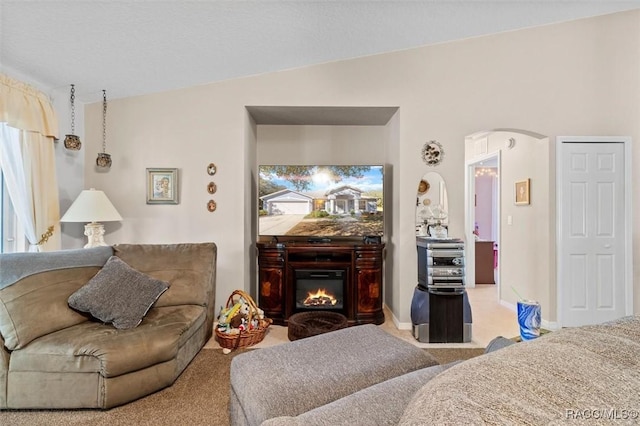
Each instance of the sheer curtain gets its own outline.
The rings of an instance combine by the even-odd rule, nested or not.
[[[0,165],[5,176],[8,191],[19,221],[23,227],[30,245],[29,251],[48,251],[60,249],[60,216],[55,162],[54,139],[58,133],[57,118],[48,98],[42,92],[0,73]]]

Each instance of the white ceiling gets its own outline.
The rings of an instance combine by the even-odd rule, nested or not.
[[[12,76],[27,78],[32,84],[51,90],[75,84],[77,100],[88,102],[100,101],[105,88],[109,99],[159,92],[235,78],[476,36],[631,9],[640,7],[640,1],[582,0],[528,0],[360,1],[277,1],[149,0],[143,1],[105,0],[0,0],[0,70]]]

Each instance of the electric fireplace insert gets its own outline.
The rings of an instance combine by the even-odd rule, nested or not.
[[[327,270],[315,269],[295,269],[295,307],[296,311],[314,310],[344,310],[345,286],[346,270],[337,269]]]

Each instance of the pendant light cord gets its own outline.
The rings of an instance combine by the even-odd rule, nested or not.
[[[71,134],[75,136],[75,89],[74,84],[71,84],[71,92],[70,96],[71,108]]]
[[[102,148],[103,148],[102,152],[106,154],[106,125],[107,105],[106,90],[103,90],[103,139]]]

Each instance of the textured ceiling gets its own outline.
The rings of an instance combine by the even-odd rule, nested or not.
[[[32,84],[53,89],[75,84],[78,99],[85,102],[100,101],[103,88],[110,99],[170,90],[234,78],[396,50],[625,10],[640,7],[640,1],[575,0],[427,1],[197,1],[193,0],[101,1],[75,0],[57,1],[0,0],[0,70],[9,74],[29,79]]]

